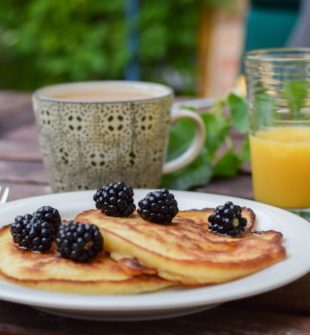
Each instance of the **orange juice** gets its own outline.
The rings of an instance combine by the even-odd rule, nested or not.
[[[250,135],[251,159],[253,179],[254,196],[256,200],[277,206],[287,208],[310,208],[310,127],[281,127],[277,128],[272,128],[267,131],[259,131],[255,135]]]

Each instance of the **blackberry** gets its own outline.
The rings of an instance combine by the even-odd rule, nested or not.
[[[178,213],[178,206],[173,194],[166,189],[162,190],[148,193],[145,198],[139,201],[138,205],[139,207],[137,211],[140,216],[145,220],[150,221],[156,223],[170,223],[175,215]]]
[[[52,243],[55,238],[55,229],[52,223],[48,222],[37,217],[33,217],[30,213],[25,215],[16,217],[14,223],[11,224],[10,229],[11,233],[13,237],[13,241],[20,247],[30,251],[45,252],[50,250]]]
[[[33,216],[42,219],[54,225],[55,231],[57,231],[61,223],[61,218],[58,210],[50,206],[42,206],[33,213]]]
[[[208,219],[210,223],[209,226],[209,230],[222,234],[233,236],[239,236],[243,234],[247,223],[247,219],[242,216],[242,209],[239,205],[234,205],[230,200],[223,205],[216,207],[214,213],[209,216]]]
[[[103,250],[103,238],[97,226],[92,224],[85,224],[74,221],[69,221],[68,223],[60,225],[56,239],[56,243],[57,249],[61,256],[72,260],[82,262],[86,262],[95,257],[99,252]]]
[[[133,196],[134,193],[132,188],[121,182],[108,184],[97,190],[93,198],[96,204],[96,208],[101,210],[105,214],[109,216],[118,217],[127,217],[131,215],[134,211],[136,207],[135,206]]]

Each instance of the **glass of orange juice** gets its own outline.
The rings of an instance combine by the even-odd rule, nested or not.
[[[249,132],[254,198],[258,201],[295,211],[310,220],[310,49],[266,49],[252,51],[246,54],[245,63],[249,109]]]

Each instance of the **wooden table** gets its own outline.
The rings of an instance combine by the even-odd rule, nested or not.
[[[184,317],[161,321],[121,323],[117,322],[95,322],[75,320],[49,315],[26,306],[0,301],[0,334],[64,335],[95,334],[126,334],[130,333],[151,335],[160,334],[184,334],[188,335],[211,334],[310,334],[310,273],[294,283],[268,293],[250,298],[224,304],[215,309]],[[50,191],[41,158],[31,107],[30,95],[3,91],[0,94],[0,185],[9,186],[10,192],[9,201],[30,196],[45,194]],[[218,180],[199,190],[216,193],[240,196],[246,198],[252,198],[250,175],[244,174],[229,180]]]

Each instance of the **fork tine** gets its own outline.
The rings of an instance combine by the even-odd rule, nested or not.
[[[5,187],[5,188],[2,195],[0,199],[0,204],[4,204],[7,200],[9,192],[9,187]],[[0,185],[0,193],[2,188]]]

